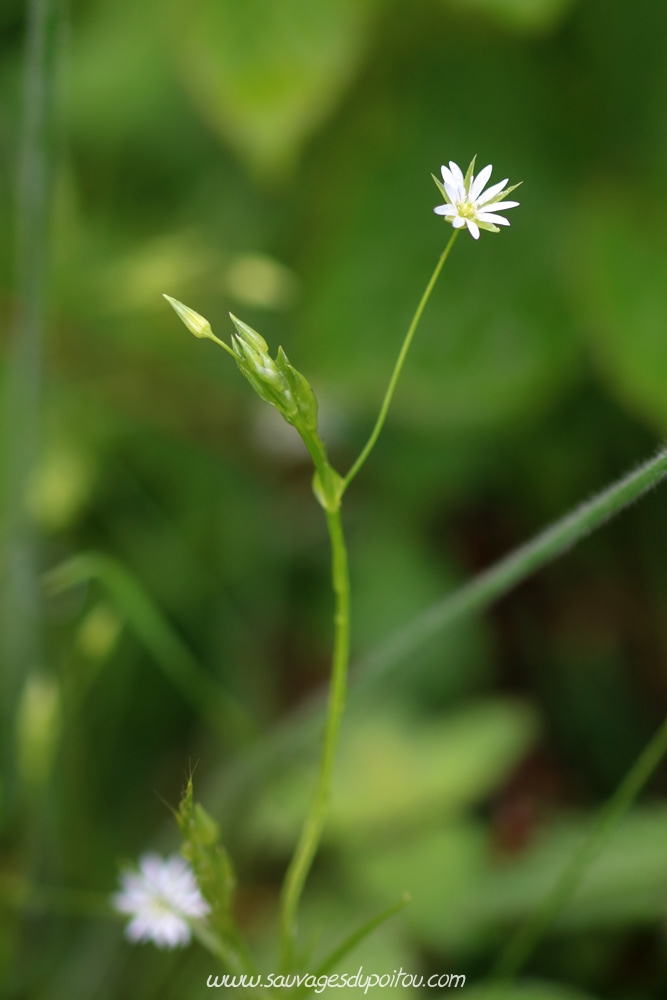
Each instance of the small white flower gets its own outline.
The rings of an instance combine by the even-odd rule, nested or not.
[[[112,903],[119,912],[133,916],[125,931],[128,939],[134,943],[152,940],[156,946],[163,948],[173,948],[190,944],[191,932],[188,918],[202,918],[210,912],[210,906],[202,896],[190,865],[178,855],[165,859],[156,854],[146,854],[140,859],[138,871],[127,871],[121,874],[122,891],[112,896]]]
[[[446,203],[435,208],[435,213],[443,216],[456,230],[466,226],[473,237],[478,240],[481,228],[493,232],[499,232],[499,226],[510,226],[509,221],[505,217],[495,213],[518,206],[518,202],[501,200],[518,186],[517,184],[505,189],[507,179],[493,185],[484,191],[492,172],[492,165],[485,166],[475,177],[474,172],[475,157],[469,167],[465,177],[457,164],[450,160],[449,167],[442,165],[443,184],[434,175],[434,180],[444,198]]]

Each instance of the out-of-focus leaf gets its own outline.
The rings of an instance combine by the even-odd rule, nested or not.
[[[641,228],[636,225],[637,214],[642,208],[642,200],[629,195],[627,188],[609,188],[575,216],[579,222],[572,244],[579,250],[571,259],[575,264],[574,278],[584,318],[599,369],[616,395],[627,405],[662,429],[667,428],[667,395],[664,388],[667,375],[667,238],[666,233],[667,209],[653,198],[651,208],[652,224]],[[610,213],[609,206],[623,198],[627,209],[621,213]]]
[[[559,916],[557,927],[568,930],[652,922],[663,917],[667,909],[667,808],[637,810],[618,825],[587,872],[576,894]],[[462,923],[496,925],[526,918],[537,910],[571,859],[590,827],[588,822],[579,822],[551,830],[532,848],[514,862],[488,874],[478,889],[466,902],[459,918]]]
[[[411,828],[435,817],[459,815],[491,792],[531,744],[536,729],[534,716],[524,705],[496,700],[426,723],[407,723],[393,714],[356,714],[348,721],[341,747],[334,780],[327,836],[342,843],[348,838],[374,838],[380,830]],[[259,799],[251,825],[253,833],[268,849],[286,850],[293,842],[306,808],[312,784],[310,770],[296,769],[270,785]]]
[[[348,734],[342,745],[332,801],[331,825],[340,836],[377,828],[389,829],[409,825],[434,812],[439,815],[457,815],[492,791],[527,750],[536,734],[535,716],[526,706],[510,702],[496,701],[463,710],[430,722],[421,720],[418,725],[403,725],[395,716],[376,717],[365,715]]]
[[[355,851],[349,843],[345,846],[343,858],[347,878],[351,884],[363,889],[378,905],[387,903],[401,892],[410,892],[411,902],[400,918],[418,941],[437,950],[452,947],[464,948],[470,936],[470,924],[460,925],[458,915],[462,904],[479,880],[486,863],[486,839],[481,826],[469,823],[456,823],[439,830],[430,830],[396,843],[375,843]]]
[[[185,83],[205,118],[228,141],[254,170],[264,174],[284,171],[295,160],[306,138],[331,112],[355,72],[364,53],[376,0],[281,0],[280,4],[269,0],[198,0],[182,4],[175,50]]]
[[[522,33],[546,33],[559,25],[564,17],[574,5],[577,0],[445,0],[448,6],[468,14],[480,14],[487,17],[492,21],[512,30]]]
[[[150,0],[135,3],[119,5],[111,0],[99,0],[88,6],[85,18],[74,35],[67,70],[68,125],[74,133],[99,147],[111,148],[129,132],[148,129],[155,133],[164,121],[162,111],[168,114],[170,101],[169,70],[162,39],[163,6]]]
[[[361,649],[372,648],[394,632],[397,622],[408,621],[450,589],[454,589],[458,580],[453,570],[448,572],[441,558],[437,560],[425,538],[420,538],[413,525],[414,517],[389,516],[384,510],[367,518],[364,532],[356,538],[353,568],[353,588],[355,605],[356,641]],[[417,700],[435,707],[455,695],[478,687],[488,673],[489,659],[484,624],[475,620],[453,629],[440,642],[436,640],[425,653],[414,655],[415,670],[406,670],[396,683]]]

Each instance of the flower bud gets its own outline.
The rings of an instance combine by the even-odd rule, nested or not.
[[[298,425],[300,409],[292,393],[293,380],[283,364],[278,360],[272,359],[268,352],[268,346],[262,337],[246,324],[230,314],[238,333],[233,336],[232,343],[238,366],[257,394],[265,401],[277,408],[289,423]]]
[[[210,323],[206,319],[189,307],[168,295],[164,294],[163,296],[170,304],[189,331],[197,337],[202,338],[214,339]]]

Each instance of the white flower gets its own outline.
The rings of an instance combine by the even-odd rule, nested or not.
[[[510,226],[509,220],[495,213],[515,207],[520,203],[513,201],[502,201],[504,197],[516,188],[518,184],[505,188],[507,179],[493,185],[485,191],[485,186],[489,180],[492,172],[492,165],[485,166],[475,177],[473,173],[475,159],[472,160],[465,177],[457,164],[450,160],[449,167],[442,165],[443,184],[434,175],[434,179],[445,200],[446,204],[437,206],[434,210],[436,214],[442,215],[456,230],[466,226],[473,237],[478,240],[481,228],[493,232],[500,232],[498,226]]]
[[[164,860],[158,854],[146,854],[140,859],[138,871],[126,871],[121,876],[122,891],[112,896],[112,903],[119,912],[133,916],[126,928],[126,936],[133,943],[152,940],[160,948],[173,948],[190,944],[191,930],[187,918],[202,918],[210,912],[210,907],[201,894],[191,867],[184,859],[177,855]]]

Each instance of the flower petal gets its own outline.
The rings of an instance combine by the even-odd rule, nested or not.
[[[494,211],[505,210],[516,207],[521,203],[514,201],[506,201],[504,202],[494,202],[488,206],[489,209],[493,209]]]
[[[443,216],[454,217],[457,213],[457,209],[453,205],[449,204],[435,206],[434,211],[435,213]]]
[[[468,229],[471,235],[475,240],[479,239],[480,233],[479,227],[477,225],[472,219],[466,220]]]
[[[478,221],[500,225],[509,226],[510,222],[505,217],[489,212],[483,212],[481,213],[477,213],[477,217]]]
[[[466,224],[466,220],[460,216],[456,216],[452,222],[452,226],[457,229],[463,228]]]
[[[449,161],[449,167],[452,174],[456,183],[462,187],[464,186],[464,177],[462,172],[460,168],[457,164],[452,161]]]
[[[447,166],[443,165],[441,167],[441,171],[443,182],[451,184],[456,186],[456,180],[454,176]]]
[[[482,205],[486,204],[503,190],[504,186],[507,182],[507,178],[493,185],[478,198],[478,205]]]
[[[447,195],[451,202],[455,203],[462,200],[461,193],[457,186],[452,185],[445,181],[444,187]]]
[[[486,165],[474,179],[471,185],[470,194],[470,200],[475,201],[482,192],[490,177],[492,172],[492,165]]]

